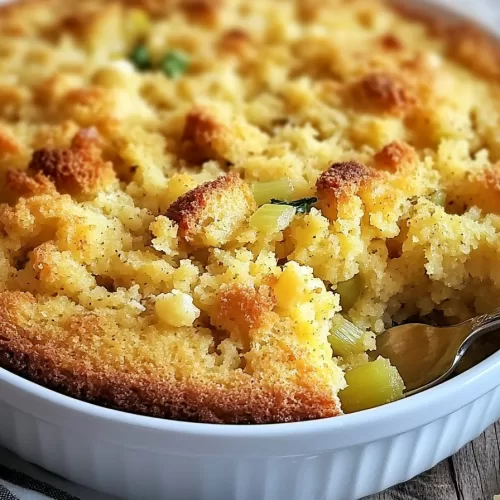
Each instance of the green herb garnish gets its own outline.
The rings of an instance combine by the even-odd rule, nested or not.
[[[161,66],[162,71],[170,78],[174,79],[182,75],[186,71],[189,64],[189,59],[187,55],[177,50],[173,50],[168,52],[162,61]]]
[[[280,205],[288,205],[296,208],[296,212],[304,214],[309,212],[311,209],[313,204],[319,200],[315,197],[310,197],[308,198],[304,198],[292,201],[287,201],[272,199],[270,201],[271,204]]]
[[[150,55],[149,50],[146,46],[141,44],[136,46],[130,56],[131,61],[137,69],[143,71],[151,68],[152,66],[151,56]]]

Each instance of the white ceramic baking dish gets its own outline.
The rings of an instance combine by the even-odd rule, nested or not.
[[[281,500],[341,500],[356,499],[409,479],[433,466],[479,435],[485,428],[500,418],[500,352],[479,365],[434,389],[386,406],[346,416],[308,422],[255,426],[228,426],[171,421],[139,416],[102,408],[61,395],[0,369],[0,444],[16,452],[23,458],[78,483],[128,499]]]
[[[434,389],[386,406],[346,416],[309,422],[255,426],[226,426],[180,422],[149,418],[102,408],[58,394],[0,369],[0,443],[26,459],[62,476],[95,489],[129,499],[210,500],[350,500],[374,493],[411,478],[433,466],[479,435],[485,428],[500,418],[500,352],[477,366]]]

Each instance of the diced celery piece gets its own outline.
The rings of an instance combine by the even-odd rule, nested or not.
[[[338,283],[336,291],[340,296],[340,302],[343,311],[347,311],[354,305],[362,290],[363,286],[363,282],[362,278],[359,274],[346,281]]]
[[[262,182],[258,182],[253,185],[253,192],[257,205],[262,205],[270,202],[271,199],[280,199],[286,201],[288,201],[292,199],[294,189],[290,179],[284,177],[284,179]]]
[[[174,79],[177,78],[185,73],[189,65],[189,57],[181,51],[177,50],[170,50],[165,56],[161,64],[161,68],[164,74],[170,78]]]
[[[331,334],[328,338],[333,350],[334,355],[345,357],[356,354],[360,354],[366,351],[364,344],[363,338],[365,334],[364,332],[339,314],[339,315],[334,316],[331,330]]]
[[[447,198],[446,192],[442,191],[443,190],[439,190],[429,195],[429,200],[435,204],[436,205],[443,207],[446,205],[446,196]]]
[[[140,44],[141,45],[136,46],[130,55],[130,59],[132,63],[133,63],[137,70],[142,71],[146,70],[151,69],[152,65],[151,56],[148,48],[144,45]]]
[[[363,364],[349,371],[345,375],[348,387],[340,392],[339,395],[344,413],[350,413],[375,407],[403,398],[404,383],[396,368],[390,365],[389,360],[379,357],[374,361]]]
[[[261,232],[268,233],[275,233],[284,230],[291,222],[296,214],[296,210],[294,207],[279,205],[265,204],[260,207],[251,217],[249,221],[250,225]]]

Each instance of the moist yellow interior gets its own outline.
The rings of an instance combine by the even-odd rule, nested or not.
[[[366,348],[373,346],[373,334],[416,315],[454,322],[500,305],[500,166],[500,105],[495,54],[479,34],[462,30],[453,40],[431,33],[427,24],[405,18],[375,0],[189,1],[187,7],[167,8],[166,2],[118,2],[49,0],[24,4],[0,13],[0,283],[3,320],[22,326],[33,341],[51,346],[60,353],[59,363],[70,368],[76,359],[90,369],[148,373],[203,384],[210,380],[223,389],[237,379],[280,388],[307,385],[332,396],[345,386],[343,371],[368,360],[366,354],[347,359],[336,357],[327,341],[334,315],[342,314],[366,332]],[[248,222],[258,206],[251,196],[255,183],[289,178],[294,198],[319,197],[309,214],[297,214],[283,231],[258,230]],[[186,214],[194,228],[183,230],[168,210],[175,201],[198,186],[229,174],[240,175],[220,188],[205,185],[203,221],[198,213]],[[71,173],[59,178],[35,171],[34,152],[75,150],[83,174],[71,185]],[[356,161],[369,171],[369,179],[347,179],[333,190],[315,188],[318,179],[331,165]],[[172,79],[156,68],[169,50],[180,50],[190,58],[185,73]],[[342,312],[336,286],[358,275],[364,284],[352,307]],[[146,47],[156,67],[139,72],[128,59],[139,43]],[[79,156],[78,140],[91,157]]]

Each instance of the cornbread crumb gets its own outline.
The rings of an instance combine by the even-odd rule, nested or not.
[[[161,322],[167,325],[175,327],[192,326],[194,321],[199,317],[200,311],[193,303],[193,298],[189,295],[175,289],[166,294],[161,294],[156,297],[155,306],[155,310],[158,317]]]
[[[106,163],[102,160],[99,148],[97,144],[97,132],[93,129],[82,129],[74,138],[70,148],[64,149],[41,149],[34,152],[28,169],[35,173],[40,173],[53,182],[59,191],[72,194],[87,193],[97,188],[100,180],[112,177],[113,173],[111,165]]]
[[[224,125],[218,122],[216,117],[208,111],[202,108],[195,108],[189,112],[187,116],[182,138],[186,150],[191,154],[193,159],[204,160],[216,157],[227,149],[228,145],[230,132]]]
[[[337,218],[338,212],[338,205],[349,199],[358,192],[360,186],[368,180],[373,174],[368,167],[361,163],[354,161],[333,163],[328,169],[320,175],[316,183],[316,188],[321,208],[326,215],[333,219]]]
[[[191,244],[198,247],[211,246],[216,246],[227,243],[238,229],[249,216],[255,208],[255,202],[252,194],[247,184],[236,174],[229,174],[212,181],[205,183],[186,193],[170,206],[167,212],[167,216],[179,224],[179,234]]]
[[[250,340],[249,336],[251,330],[258,328],[271,328],[273,322],[279,318],[271,314],[276,302],[273,292],[268,286],[263,285],[258,289],[249,286],[239,285],[235,285],[222,290],[218,294],[218,309],[213,321],[217,327],[225,329],[233,337],[237,339],[248,351]]]
[[[398,81],[393,75],[386,73],[373,73],[365,76],[353,86],[353,96],[359,106],[364,106],[370,110],[391,114],[403,114],[416,104],[416,100],[408,88]]]
[[[385,146],[374,156],[375,164],[378,168],[394,172],[401,168],[410,164],[418,162],[418,157],[415,150],[409,144],[402,142],[394,141]]]

